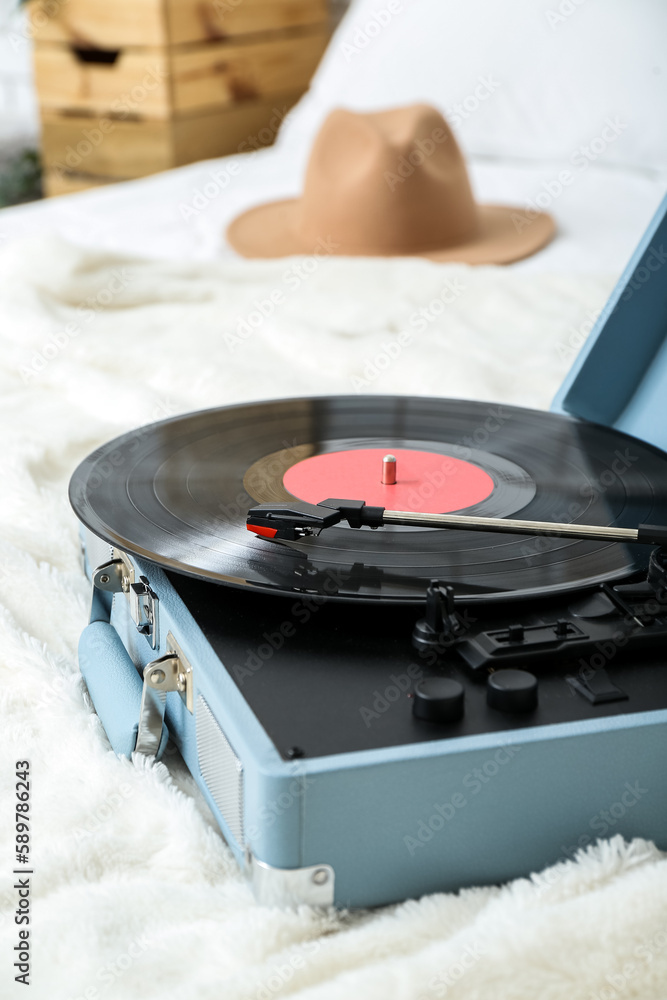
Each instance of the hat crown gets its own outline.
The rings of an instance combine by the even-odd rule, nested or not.
[[[247,210],[228,225],[227,236],[232,246],[245,256],[268,258],[299,254],[367,256],[418,255],[438,261],[455,261],[471,264],[501,264],[525,258],[549,242],[555,230],[553,219],[545,213],[528,213],[510,205],[477,204],[474,200],[464,159],[452,132],[442,115],[430,106],[421,104],[373,113],[356,113],[342,109],[330,112],[314,141],[301,197],[279,200]]]
[[[297,235],[307,245],[315,245],[323,236],[337,245],[337,254],[412,254],[455,245],[475,237],[479,227],[478,214],[462,153],[447,122],[437,110],[426,105],[414,105],[389,111],[361,114],[339,108],[328,115],[315,141],[306,172],[304,190],[296,220]]]

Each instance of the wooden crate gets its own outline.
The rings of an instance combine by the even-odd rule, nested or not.
[[[100,61],[94,52],[61,44],[42,43],[34,46],[35,81],[42,109],[112,115],[119,117],[169,118],[178,113],[217,107],[229,107],[240,102],[305,89],[327,45],[328,29],[318,28],[260,41],[238,40],[172,48],[146,47],[127,47],[120,50],[112,61]]]
[[[35,37],[34,54],[35,76],[42,121],[42,150],[47,194],[55,194],[92,184],[137,177],[198,160],[220,156],[267,144],[277,134],[274,125],[304,92],[327,45],[330,33],[327,0],[61,0],[31,0],[29,13]]]
[[[329,15],[327,0],[32,0],[30,7],[31,30],[36,41],[63,42],[91,48],[112,49],[127,46],[167,46],[222,39],[261,32],[271,32],[328,23]]]
[[[48,196],[65,193],[116,180],[137,178],[192,162],[240,152],[248,152],[269,144],[274,140],[283,118],[301,94],[276,95],[270,100],[253,101],[233,108],[205,111],[168,120],[121,121],[110,118],[97,119],[86,116],[67,116],[46,112],[42,115],[42,154],[45,165],[44,188]]]

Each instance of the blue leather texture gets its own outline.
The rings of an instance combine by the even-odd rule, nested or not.
[[[130,758],[135,749],[143,684],[140,676],[115,630],[108,622],[94,621],[88,625],[82,634],[79,644],[79,658],[80,668],[92,700],[114,751],[118,754]],[[157,757],[161,756],[168,739],[167,727],[163,726],[162,740]]]

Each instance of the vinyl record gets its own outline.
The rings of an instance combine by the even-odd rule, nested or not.
[[[616,543],[396,526],[373,530],[340,525],[298,542],[275,543],[246,531],[245,514],[255,504],[294,497],[315,502],[334,496],[389,508],[632,527],[640,523],[667,523],[667,458],[658,450],[612,430],[551,413],[471,401],[423,398],[350,396],[281,400],[198,412],[145,427],[106,444],[81,463],[70,482],[70,500],[80,520],[97,535],[121,549],[180,572],[234,586],[344,600],[421,602],[430,579],[452,584],[459,599],[474,602],[551,594],[618,578],[647,565],[647,548]],[[382,484],[382,457],[389,452],[397,458],[397,484]]]

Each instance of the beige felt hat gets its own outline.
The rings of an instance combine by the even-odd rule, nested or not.
[[[472,194],[465,161],[452,132],[442,115],[429,105],[416,105],[374,113],[356,113],[338,108],[329,114],[313,144],[301,198],[262,205],[245,212],[231,223],[226,234],[231,245],[246,258],[268,258],[317,253],[372,256],[417,255],[444,262],[457,261],[472,264],[504,264],[524,258],[542,248],[554,235],[555,225],[550,215],[507,206],[477,204]]]

